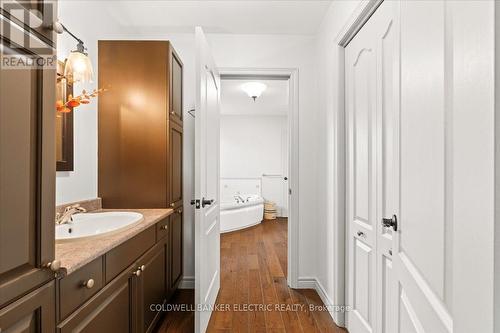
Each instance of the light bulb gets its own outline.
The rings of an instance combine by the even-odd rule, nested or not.
[[[246,92],[248,96],[254,99],[254,101],[265,91],[267,87],[264,83],[258,82],[247,82],[241,86],[241,89],[245,92]]]

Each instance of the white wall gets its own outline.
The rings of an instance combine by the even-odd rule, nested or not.
[[[337,270],[337,264],[342,265],[336,256],[344,247],[344,242],[337,242],[336,222],[342,225],[343,218],[342,209],[344,203],[343,192],[344,174],[337,168],[337,164],[344,154],[343,147],[338,145],[344,133],[343,128],[343,106],[338,104],[342,93],[339,89],[339,80],[344,74],[339,71],[338,63],[341,56],[340,49],[334,40],[361,1],[356,0],[352,1],[334,1],[325,16],[319,32],[316,46],[318,73],[318,136],[317,140],[318,158],[318,178],[324,180],[318,182],[317,192],[318,226],[316,237],[317,252],[321,254],[322,259],[316,270],[316,277],[330,304],[344,304],[344,292],[343,288],[344,276],[343,272]],[[343,315],[338,313],[335,319],[339,323],[343,323]]]
[[[243,116],[225,115],[220,117],[220,139],[221,143],[220,150],[220,173],[222,178],[260,178],[263,173],[270,174],[282,174],[285,169],[284,163],[286,160],[286,142],[283,141],[287,128],[287,116]]]
[[[288,116],[229,115],[223,115],[220,119],[220,172],[221,178],[262,178],[263,174],[287,176],[288,165]],[[286,209],[285,182],[282,177],[276,178],[265,177],[262,181],[262,194],[264,199],[276,202],[278,207],[278,215],[282,216],[282,210]]]

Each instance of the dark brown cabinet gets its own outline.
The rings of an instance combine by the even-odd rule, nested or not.
[[[99,98],[98,122],[99,126],[98,189],[104,208],[173,208],[175,211],[164,224],[157,224],[157,241],[166,237],[164,255],[166,264],[164,268],[166,292],[167,296],[172,295],[182,279],[183,269],[183,215],[183,64],[169,41],[99,41],[99,86],[110,89]],[[108,272],[116,272],[123,268],[123,262],[117,267],[119,260],[106,262],[106,280],[115,277]],[[144,316],[144,329],[153,318],[150,314]],[[119,253],[116,258],[127,258],[125,254]]]
[[[0,6],[0,17],[2,22],[1,39],[2,67],[0,71],[0,311],[2,315],[0,331],[15,326],[47,332],[52,318],[40,319],[40,313],[53,314],[55,298],[49,301],[48,297],[54,298],[53,285],[54,273],[45,266],[54,261],[55,172],[55,143],[54,139],[55,109],[55,82],[56,68],[46,61],[53,58],[55,42],[51,31],[43,27],[43,22],[53,18],[56,11],[55,2],[38,2],[37,7],[32,8],[25,3],[13,1],[1,1]],[[29,66],[21,67],[19,62],[8,62],[9,59],[30,59],[44,65],[39,67]],[[18,25],[20,18],[29,23]]]
[[[110,283],[106,285],[103,289],[62,322],[58,326],[58,332],[62,333],[77,332],[87,333],[104,332],[135,332],[134,325],[136,321],[135,306],[137,304],[136,287],[137,283],[134,266],[130,266]]]
[[[99,87],[109,88],[107,92],[99,97],[98,124],[98,191],[104,208],[168,208],[178,206],[182,200],[182,84],[183,77],[182,63],[169,41],[108,41],[100,40],[98,46]]]
[[[164,241],[154,247],[139,260],[137,269],[141,270],[141,275],[137,277],[138,285],[138,302],[139,306],[138,311],[138,319],[139,332],[151,332],[158,319],[161,314],[156,306],[160,306],[166,303],[166,276],[167,254],[167,248]]]
[[[58,329],[59,333],[70,332],[152,332],[163,313],[161,308],[171,296],[168,289],[170,285],[169,279],[171,270],[170,217],[167,217],[147,229],[72,273],[57,280],[59,295],[59,321]],[[90,288],[86,288],[86,284],[90,279],[94,280]]]
[[[182,278],[183,270],[183,259],[182,240],[183,218],[182,211],[182,207],[179,207],[170,217],[170,273],[169,280],[170,284],[169,288],[172,292],[177,288]]]
[[[170,203],[171,208],[177,208],[182,206],[183,195],[182,182],[182,172],[183,162],[182,164],[183,156],[182,157],[183,149],[183,127],[176,122],[170,120],[169,133],[169,162],[170,167],[169,188],[170,195],[169,196],[171,204]]]
[[[171,95],[170,104],[170,119],[175,122],[182,126],[183,114],[182,110],[183,96],[183,74],[182,69],[183,65],[179,57],[175,51],[171,46],[170,48],[169,54],[170,64],[170,97]]]
[[[55,293],[54,282],[52,281],[21,298],[5,307],[0,310],[0,331],[5,332],[29,332],[52,333],[55,331]]]

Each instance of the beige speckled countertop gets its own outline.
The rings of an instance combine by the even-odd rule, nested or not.
[[[66,270],[66,274],[69,274],[107,252],[113,248],[123,243],[127,240],[133,237],[172,213],[173,209],[132,209],[106,210],[99,211],[131,211],[140,213],[144,216],[143,220],[136,225],[123,231],[86,240],[78,240],[70,242],[56,243],[55,248],[55,259],[61,261],[61,268]]]

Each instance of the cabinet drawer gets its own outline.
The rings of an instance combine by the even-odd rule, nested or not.
[[[103,260],[101,256],[93,261],[69,275],[61,279],[59,283],[59,294],[60,306],[59,310],[60,314],[60,319],[64,319],[78,307],[95,294],[103,287],[104,274],[103,273]]]
[[[169,231],[169,217],[168,217],[163,220],[159,222],[156,224],[157,234],[157,242],[161,239],[165,238],[168,235]]]
[[[110,281],[126,268],[132,264],[136,259],[154,245],[156,240],[156,225],[154,225],[112,250],[106,254],[106,280],[106,284]]]
[[[132,310],[137,302],[133,287],[134,283],[134,279],[132,265],[110,283],[105,286],[96,294],[65,319],[65,320],[59,323],[57,333],[75,333],[118,332],[122,333],[135,332],[132,328],[135,315]]]

